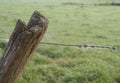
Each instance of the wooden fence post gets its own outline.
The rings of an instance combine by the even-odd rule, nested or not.
[[[28,25],[24,25],[26,24],[20,20],[19,19],[14,30],[11,36],[5,51],[2,58],[0,62],[0,83],[17,83],[18,81],[18,79],[22,73],[23,70],[31,57],[31,54],[34,50],[42,38],[47,28],[48,24],[48,20],[42,15],[37,11],[35,11],[31,17],[29,21]]]

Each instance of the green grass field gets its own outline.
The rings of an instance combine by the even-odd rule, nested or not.
[[[53,0],[50,4],[50,0],[45,0],[47,1],[42,0],[41,2],[35,2],[39,0],[29,2],[26,0],[26,2],[23,2],[20,0],[21,2],[17,4],[17,0],[14,3],[14,0],[10,3],[9,0],[5,0],[5,1],[0,0],[0,37],[5,37],[5,38],[9,37],[13,30],[15,26],[17,20],[20,19],[24,20],[26,22],[28,21],[32,13],[36,10],[40,11],[49,21],[49,26],[47,31],[42,41],[47,42],[61,43],[70,44],[89,44],[110,46],[114,45],[119,47],[120,45],[120,11],[120,7],[118,6],[91,6],[69,5],[63,5],[63,0],[59,1],[57,0]],[[71,47],[52,46],[48,45],[44,45],[40,44],[34,53],[32,58],[19,81],[19,83],[120,83],[120,50],[100,49],[83,48]],[[109,2],[116,1],[114,0],[84,0],[78,1],[80,0],[75,0],[76,2],[90,3]],[[5,47],[4,42],[0,40],[0,56],[1,56]],[[70,2],[70,0],[65,0],[68,1]],[[74,0],[71,0],[73,2]]]

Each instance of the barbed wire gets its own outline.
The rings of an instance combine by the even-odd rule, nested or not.
[[[95,48],[108,49],[116,50],[120,50],[120,47],[119,47],[112,45],[111,46],[99,45],[85,44],[70,44],[56,43],[44,42],[40,42],[40,44],[52,45],[59,46],[66,46],[73,47],[86,48]],[[4,40],[8,42],[9,40],[9,38],[0,37],[0,40]]]
[[[120,50],[120,48],[119,48],[115,46],[107,46],[97,45],[83,44],[70,44],[56,43],[52,43],[44,42],[40,42],[40,44],[54,45],[59,46],[65,46],[76,47],[83,48],[81,47],[86,48],[96,48],[109,49],[116,50]]]

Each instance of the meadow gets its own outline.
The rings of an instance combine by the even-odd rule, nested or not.
[[[76,0],[45,0],[47,1],[42,0],[41,2],[38,0],[34,1],[32,0],[28,0],[24,1],[20,0],[18,4],[17,0],[8,1],[10,0],[3,0],[5,1],[0,0],[0,37],[3,38],[9,38],[13,30],[18,19],[21,19],[27,23],[32,13],[36,10],[37,10],[43,14],[49,21],[49,23],[47,31],[45,35],[42,40],[42,42],[64,43],[65,44],[87,44],[111,46],[115,46],[120,47],[120,12],[120,7],[118,6],[102,6],[74,5],[65,5],[61,3],[67,2],[86,3],[84,4],[95,3],[107,2],[111,2],[114,0],[80,0],[82,1]],[[120,83],[120,50],[105,49],[93,48],[83,48],[73,47],[59,46],[45,45],[39,44],[38,48],[36,50],[33,54],[33,56],[19,81],[19,83]],[[2,54],[5,48],[6,42],[2,40],[0,40],[0,56],[2,56]]]

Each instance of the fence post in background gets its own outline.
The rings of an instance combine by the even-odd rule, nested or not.
[[[37,11],[35,11],[31,17],[29,21],[28,25],[24,25],[26,24],[20,20],[19,19],[14,30],[10,38],[7,46],[5,50],[2,58],[0,62],[0,83],[17,83],[18,81],[18,79],[21,75],[23,70],[31,57],[31,54],[34,50],[40,41],[42,39],[45,32],[47,28],[48,24],[48,20],[42,15]]]

